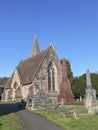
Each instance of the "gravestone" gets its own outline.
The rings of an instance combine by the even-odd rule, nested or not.
[[[88,111],[88,113],[93,114],[97,113],[98,111],[97,107],[98,109],[97,105],[98,107],[97,103],[96,92],[96,90],[92,88],[91,79],[89,70],[87,70],[86,75],[86,88],[85,93],[86,91],[85,96],[85,98],[84,103],[85,107]]]
[[[39,89],[35,96],[34,96],[32,100],[33,100],[32,103],[32,108],[37,107],[43,106],[47,103],[49,102],[49,98],[48,97],[43,90],[42,85],[42,80],[46,79],[45,78],[45,76],[44,76],[40,73],[37,74],[37,78],[39,81]]]
[[[89,109],[87,108],[90,107],[94,104],[92,103],[96,103],[96,90],[92,88],[91,79],[89,70],[87,70],[86,75],[86,88],[85,101],[85,108]]]
[[[51,102],[50,101],[48,97],[48,94],[47,96],[43,90],[42,84],[42,80],[46,79],[45,78],[45,76],[44,76],[40,73],[38,73],[36,77],[37,78],[39,83],[39,87],[38,92],[34,95],[29,95],[27,101],[26,107],[29,108],[27,107],[31,107],[31,109],[38,108],[43,106],[44,107],[47,103]]]
[[[83,100],[81,95],[79,100],[80,100],[81,103]]]

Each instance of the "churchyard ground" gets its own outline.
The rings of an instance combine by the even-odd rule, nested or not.
[[[45,117],[53,122],[57,124],[63,128],[67,130],[98,130],[98,115],[89,115],[86,110],[85,110],[83,106],[82,107],[80,106],[76,107],[74,107],[74,111],[75,111],[77,115],[76,114],[76,118],[72,115],[69,114],[65,112],[57,112],[53,111],[55,112],[49,110],[43,109],[35,110],[31,111],[37,114],[39,114]]]
[[[76,112],[76,116],[75,118],[72,114],[66,113],[65,109],[61,111],[56,110],[48,108],[44,109],[41,109],[31,110],[29,111],[45,117],[46,118],[57,124],[66,130],[98,130],[98,115],[88,115],[87,111],[85,110],[83,106],[77,106],[79,107],[74,107],[74,111]],[[20,124],[19,118],[15,113],[10,111],[9,109],[5,109],[4,107],[0,106],[0,130],[22,130],[22,128]]]

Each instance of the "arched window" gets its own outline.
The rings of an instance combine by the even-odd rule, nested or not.
[[[56,88],[57,82],[56,84],[57,80],[57,71],[56,67],[54,63],[50,63],[52,64],[49,64],[48,71],[48,90],[52,91],[56,90]]]

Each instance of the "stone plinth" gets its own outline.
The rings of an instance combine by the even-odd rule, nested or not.
[[[97,103],[96,97],[95,93],[96,95],[96,90],[94,89],[86,89],[85,100],[84,105],[85,103],[85,108],[87,109],[92,106],[94,106],[92,105]]]
[[[33,98],[33,101],[36,103],[49,102],[49,98],[48,97],[44,92],[42,89],[39,89],[37,93]]]
[[[88,114],[93,114],[91,115],[95,114],[98,114],[98,105],[90,107],[88,109]]]

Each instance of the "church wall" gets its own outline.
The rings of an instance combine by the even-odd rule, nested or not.
[[[68,97],[68,94],[67,94],[66,94],[65,95],[65,91],[67,92],[66,93],[69,92],[67,91],[66,90],[68,90],[70,91],[70,96],[72,99],[72,94],[70,88],[69,84],[68,83],[66,67],[66,64],[63,65],[65,66],[62,66],[60,61],[52,45],[49,49],[49,51],[46,56],[43,60],[41,65],[40,66],[38,71],[34,79],[32,79],[31,84],[27,84],[22,86],[20,77],[18,74],[17,68],[14,72],[13,79],[11,83],[11,88],[10,90],[12,91],[6,90],[5,91],[4,96],[6,99],[6,100],[10,97],[12,97],[12,100],[15,100],[16,99],[15,96],[20,97],[20,98],[25,100],[31,96],[33,96],[38,92],[40,84],[39,81],[40,80],[36,77],[39,72],[44,78],[42,80],[42,86],[41,86],[46,94],[51,97],[55,94],[57,96],[59,96],[59,99]],[[52,63],[53,67],[54,67],[53,70],[55,70],[55,79],[56,83],[55,85],[55,89],[50,89],[48,91],[48,72],[50,63]],[[66,75],[65,77],[65,73],[66,71]],[[53,87],[51,84],[50,86],[52,86],[51,88]],[[52,82],[52,79],[51,80]],[[68,86],[68,89],[67,88]],[[15,93],[16,92],[18,93]]]
[[[12,90],[15,82],[19,85],[17,86],[20,86],[20,81],[17,70],[15,70],[13,77],[12,84],[11,82],[11,86]]]
[[[2,97],[2,102],[3,100],[8,101],[8,94],[10,90],[11,89],[7,89],[3,92]]]
[[[13,101],[16,100],[16,90],[21,86],[20,81],[17,70],[17,68],[14,72],[13,79],[11,85],[11,89],[12,93],[11,96]],[[18,97],[17,96],[18,100],[21,96],[21,95]]]
[[[17,88],[21,86],[20,81],[18,74],[17,69],[14,71],[13,78],[13,79],[10,85],[11,88],[9,89],[5,89],[3,95],[2,94],[2,99],[7,101],[8,100],[15,100],[15,92],[17,89]],[[21,95],[20,94],[20,96],[21,96]]]
[[[22,97],[23,99],[27,99],[27,98],[29,94],[29,89],[31,85],[31,84],[27,85],[22,86]]]
[[[60,91],[60,84],[62,80],[62,67],[59,59],[53,47],[52,47],[49,52],[48,59],[49,62],[53,61],[55,64],[57,68],[57,84],[58,92],[57,92],[59,95]]]
[[[25,100],[34,96],[38,91],[39,87],[38,80],[37,81],[35,77],[35,81],[34,79],[33,83],[22,86],[22,98]]]
[[[56,64],[57,72],[57,83],[56,90],[59,95],[60,91],[60,85],[62,78],[62,68],[59,60],[53,48],[50,48],[48,55],[47,55],[42,64],[40,68],[40,70],[43,75],[44,77],[45,75],[45,79],[43,80],[42,81],[42,86],[45,93],[48,94],[48,67],[50,63],[50,62],[54,62],[55,66]]]
[[[11,80],[10,85],[8,85],[10,89],[5,89],[4,93],[3,97],[4,95],[5,100],[11,99],[12,97],[12,100],[16,100],[17,97],[21,99],[27,99],[30,95],[34,96],[38,91],[41,83],[38,78],[37,75],[39,73],[44,77],[46,77],[42,80],[42,84],[41,86],[46,94],[51,97],[52,97],[55,93],[56,96],[55,97],[59,95],[60,99],[65,96],[62,96],[63,92],[64,94],[66,89],[66,86],[68,86],[68,79],[66,77],[67,77],[67,70],[66,72],[66,76],[65,78],[65,73],[64,68],[66,71],[66,67],[61,65],[60,61],[55,51],[53,46],[51,45],[48,49],[42,52],[41,54],[45,54],[41,56],[43,56],[47,53],[48,54],[44,57],[40,57],[42,58],[44,58],[41,65],[40,66],[38,71],[37,74],[35,73],[37,70],[37,68],[39,66],[40,62],[38,65],[36,64],[35,65],[35,69],[33,70],[36,70],[33,74],[32,72],[30,76],[28,72],[27,75],[24,76],[24,73],[20,73],[25,71],[25,69],[24,69],[26,64],[28,65],[28,62],[31,62],[30,59],[28,58],[25,63],[24,60],[22,63],[24,64],[19,64],[19,68],[15,70],[13,75],[12,76]],[[31,55],[32,57],[39,54],[39,56],[41,55],[40,54],[37,43],[37,39],[35,37],[34,44],[35,44],[34,47],[32,55]],[[29,82],[22,82],[24,81],[23,79],[25,79],[26,80],[29,76],[29,79],[31,75],[31,78]],[[26,67],[27,71],[30,70],[29,66]],[[48,80],[50,81],[49,83],[50,85],[48,89]],[[32,79],[33,75],[35,76],[34,79]],[[26,83],[32,83],[30,84],[24,84]],[[64,81],[63,82],[63,77],[64,77]],[[35,63],[34,61],[35,64],[36,62],[34,59]],[[37,51],[37,52],[34,51],[38,50]],[[33,67],[31,68],[33,69]],[[33,63],[33,60],[32,62]],[[23,65],[25,66],[22,66]],[[21,78],[22,76],[22,79]],[[51,95],[52,93],[52,96]]]

